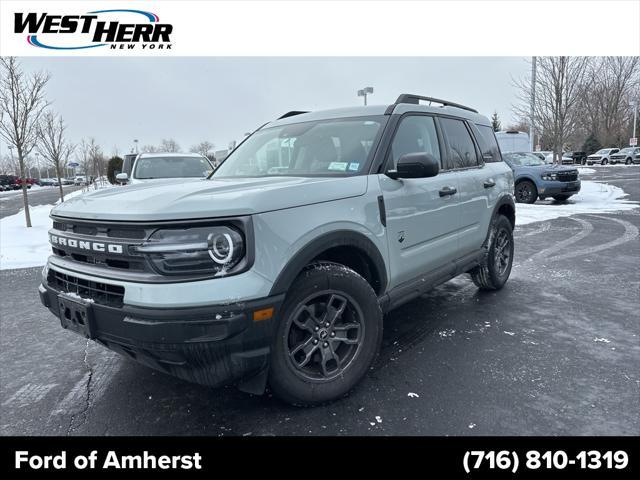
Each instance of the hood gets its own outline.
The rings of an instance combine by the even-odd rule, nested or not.
[[[320,177],[313,178],[301,177],[225,178],[184,182],[166,181],[148,182],[99,190],[66,200],[51,211],[52,215],[75,218],[122,221],[146,221],[208,218],[247,215],[342,199],[362,195],[367,191],[367,176],[334,178]]]

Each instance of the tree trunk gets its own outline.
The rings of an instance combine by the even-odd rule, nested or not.
[[[25,214],[26,226],[28,228],[32,227],[28,200],[27,187],[24,169],[24,161],[21,150],[22,149],[18,148],[18,155],[20,170],[21,185],[23,197],[23,201]]]
[[[60,170],[59,166],[56,166],[56,173],[59,185],[60,197],[60,201],[63,202],[64,200],[64,195],[62,182],[61,177]]]

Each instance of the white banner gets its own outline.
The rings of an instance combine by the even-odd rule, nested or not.
[[[640,55],[640,22],[629,20],[640,18],[640,2],[616,1],[595,2],[558,1],[550,2],[518,1],[239,1],[19,1],[3,0],[0,6],[0,54],[22,56],[88,55],[93,56],[165,56],[235,56],[258,55],[312,56],[323,55],[544,55],[551,54],[584,55]],[[617,22],[602,22],[604,18],[630,19]]]

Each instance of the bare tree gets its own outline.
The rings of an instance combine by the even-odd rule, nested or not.
[[[37,128],[41,115],[48,105],[45,96],[44,89],[50,77],[47,72],[37,72],[29,75],[25,74],[15,57],[0,57],[0,137],[10,145],[16,149],[20,170],[26,226],[31,228],[31,220],[30,216],[25,175],[25,159],[36,145],[37,137]]]
[[[163,139],[160,145],[159,150],[165,152],[178,152],[180,151],[180,147],[178,143],[173,139]]]
[[[626,129],[629,118],[633,115],[630,106],[630,102],[637,94],[640,69],[640,57],[603,57],[600,61],[596,62],[591,74],[593,81],[585,91],[583,100],[593,111],[592,116],[596,117],[594,132],[605,146],[613,146],[621,144],[625,140],[629,133]]]
[[[98,189],[98,181],[105,173],[105,159],[101,147],[92,136],[87,143],[87,160],[92,173],[95,178],[94,187]]]
[[[159,151],[157,146],[152,145],[145,145],[141,147],[141,152],[144,153],[154,153]]]
[[[191,147],[190,152],[194,153],[198,153],[208,158],[213,151],[216,146],[212,143],[207,141],[203,141],[198,144]]]
[[[65,200],[62,183],[63,170],[70,156],[74,149],[74,147],[67,139],[65,134],[66,130],[66,125],[60,115],[57,115],[51,111],[47,111],[43,115],[38,127],[38,142],[37,147],[38,151],[48,165],[51,165],[55,170],[58,181],[61,201]]]
[[[561,57],[538,57],[537,72],[535,84],[536,102],[534,110],[534,120],[536,131],[549,138],[554,152],[554,161],[559,162],[562,156],[563,148],[570,133],[574,128],[580,116],[580,103],[585,85],[586,72],[590,62],[590,57]],[[530,77],[514,82],[519,91],[518,98],[522,103],[514,108],[516,114],[524,118],[529,115],[531,92],[533,86]]]

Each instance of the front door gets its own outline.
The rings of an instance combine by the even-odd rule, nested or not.
[[[437,176],[428,178],[406,179],[394,180],[383,174],[378,175],[386,209],[387,227],[391,275],[389,287],[393,287],[444,266],[455,259],[458,248],[457,232],[460,228],[460,219],[457,172],[443,168],[442,160],[444,149],[433,117],[426,115],[409,115],[402,119],[397,129],[388,154],[386,169],[394,169],[398,159],[406,153],[426,152],[441,160],[441,171]]]

